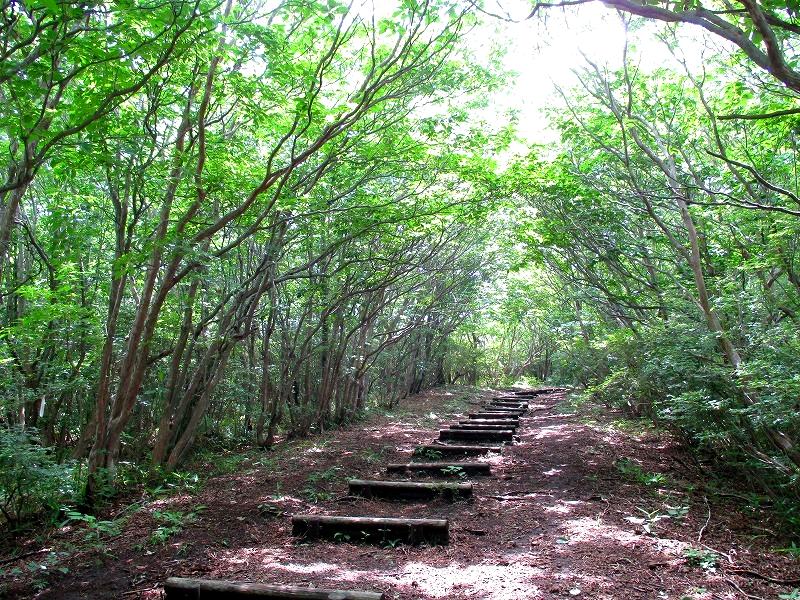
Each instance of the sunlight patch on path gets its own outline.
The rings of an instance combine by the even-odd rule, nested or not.
[[[542,597],[541,591],[534,581],[539,580],[545,581],[553,576],[542,569],[523,564],[500,565],[488,564],[465,565],[457,563],[444,566],[433,566],[418,562],[412,562],[393,572],[349,569],[333,563],[321,562],[306,564],[281,562],[265,556],[263,565],[273,571],[283,571],[296,574],[334,577],[337,581],[359,583],[378,580],[396,586],[410,587],[430,598],[445,598],[457,592],[468,592],[484,600],[510,600]]]
[[[542,577],[545,573],[542,569],[522,564],[501,565],[481,564],[472,565],[454,564],[441,567],[432,566],[421,563],[408,563],[395,579],[396,583],[408,585],[433,598],[447,597],[457,590],[472,592],[478,598],[489,600],[511,600],[521,598],[539,598],[542,594],[538,587],[530,583],[532,579]]]
[[[569,539],[570,543],[583,543],[603,539],[612,541],[617,545],[632,547],[642,543],[643,539],[641,535],[604,522],[594,517],[584,517],[567,521],[564,526],[569,535]]]
[[[545,506],[540,509],[544,512],[553,514],[566,515],[570,514],[574,510],[574,508],[561,502],[551,506]]]
[[[565,433],[573,433],[570,426],[566,425],[550,425],[552,426],[539,427],[533,439],[540,440],[560,436],[564,436]]]

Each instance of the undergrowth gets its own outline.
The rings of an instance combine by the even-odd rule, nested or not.
[[[643,415],[637,417],[627,410],[631,405],[628,400],[614,402],[608,394],[609,387],[603,388],[602,403],[598,397],[598,388],[592,386],[580,393],[568,394],[558,405],[560,412],[576,412],[580,414],[583,422],[597,428],[614,431],[628,435],[640,436],[649,433],[672,434],[681,442],[683,447],[698,463],[702,463],[709,479],[704,483],[703,490],[705,494],[738,498],[739,508],[754,516],[769,517],[778,522],[780,531],[789,538],[788,550],[778,549],[794,555],[793,549],[800,543],[800,513],[798,509],[798,497],[797,484],[800,480],[800,474],[789,476],[778,474],[758,461],[742,453],[730,452],[722,454],[713,451],[706,445],[690,444],[668,423]],[[614,463],[617,471],[631,481],[648,488],[677,486],[666,474],[646,471],[634,461],[628,458],[620,458]]]

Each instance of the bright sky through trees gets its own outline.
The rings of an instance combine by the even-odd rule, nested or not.
[[[528,19],[532,3],[521,0],[493,0],[485,4],[485,11],[497,17],[484,20],[469,42],[479,56],[486,54],[493,48],[503,48],[503,66],[515,74],[508,87],[494,96],[491,110],[501,113],[515,111],[518,116],[518,134],[531,143],[549,143],[557,140],[557,134],[549,125],[547,110],[560,103],[555,86],[566,90],[578,84],[574,71],[586,68],[586,57],[596,63],[613,69],[621,66],[626,39],[625,26],[618,13],[599,2],[562,9],[541,9],[536,17]],[[650,23],[638,22],[627,40],[636,47],[632,54],[640,68],[649,71],[675,61],[665,44],[656,37],[661,26]],[[699,67],[708,53],[718,52],[721,46],[730,46],[722,41],[709,39],[700,28],[684,26],[679,32],[681,54],[692,67]]]
[[[491,36],[505,47],[504,65],[516,74],[510,91],[499,95],[497,99],[498,107],[519,111],[519,134],[530,141],[544,143],[554,140],[555,133],[548,127],[545,110],[554,104],[555,85],[568,87],[576,82],[572,70],[583,66],[583,53],[601,62],[618,62],[624,45],[624,29],[618,17],[602,5],[598,4],[565,11],[554,9],[548,13],[541,13],[539,19],[527,19],[517,22],[487,20],[484,25],[487,38]],[[516,16],[526,16],[530,11],[530,2],[501,2],[503,11],[498,6],[493,10],[488,5],[486,9],[499,14],[507,13]]]

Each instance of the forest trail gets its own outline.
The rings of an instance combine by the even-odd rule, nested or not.
[[[179,496],[153,502],[130,518],[125,533],[110,544],[110,557],[92,568],[73,567],[60,583],[37,596],[41,598],[158,598],[166,576],[197,577],[385,592],[388,599],[516,599],[520,598],[693,599],[775,598],[792,592],[792,586],[766,582],[753,573],[777,579],[798,578],[796,560],[772,551],[778,543],[765,535],[762,516],[749,517],[704,492],[694,467],[668,437],[651,431],[630,433],[565,410],[563,391],[534,398],[517,431],[518,440],[500,455],[490,455],[491,477],[467,477],[474,482],[474,498],[467,502],[396,503],[346,497],[348,478],[384,479],[386,464],[407,461],[413,448],[468,412],[476,400],[465,393],[435,390],[408,400],[401,415],[376,417],[348,429],[289,444],[233,474],[212,479],[197,496]],[[292,536],[289,514],[308,513],[450,519],[450,544],[443,546],[373,546],[319,541],[299,542]],[[204,504],[196,521],[173,535],[161,546],[147,545],[155,526],[151,511],[191,511]]]

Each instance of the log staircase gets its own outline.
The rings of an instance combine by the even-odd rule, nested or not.
[[[436,442],[418,446],[413,452],[410,462],[389,464],[386,468],[387,475],[416,476],[441,479],[446,481],[384,479],[374,480],[351,479],[348,483],[350,496],[384,501],[425,502],[439,499],[451,502],[468,500],[474,495],[476,484],[463,478],[491,475],[491,463],[480,461],[451,460],[502,454],[504,446],[513,444],[520,421],[529,409],[528,401],[555,390],[513,390],[497,396],[463,419],[440,431]],[[292,516],[292,535],[307,542],[316,539],[376,544],[445,545],[449,543],[449,518],[402,518],[359,516],[333,516],[317,514],[298,514]],[[216,580],[170,578],[164,583],[166,600],[273,599],[381,600],[386,596],[382,593],[246,583]],[[460,481],[447,482],[448,478]]]

